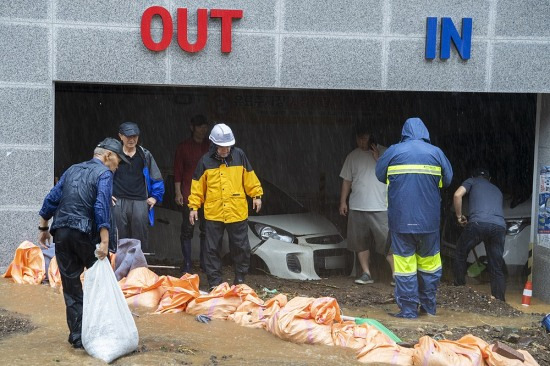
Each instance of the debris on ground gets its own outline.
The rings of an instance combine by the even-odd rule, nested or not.
[[[19,315],[0,308],[0,340],[8,336],[18,333],[26,333],[32,331],[36,327],[27,319]]]
[[[208,315],[202,314],[196,316],[196,321],[200,322],[201,323],[208,324],[211,320],[211,319]]]

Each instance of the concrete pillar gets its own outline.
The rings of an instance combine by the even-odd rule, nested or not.
[[[2,52],[2,60],[0,64],[0,179],[2,183],[0,189],[0,269],[2,273],[13,259],[16,248],[24,240],[36,241],[38,234],[38,214],[43,198],[53,186],[54,100],[54,89],[52,81],[53,67],[53,55],[51,46],[53,42],[52,7],[53,0],[13,1],[0,3],[0,48]]]

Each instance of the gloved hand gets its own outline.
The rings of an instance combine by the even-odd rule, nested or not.
[[[208,316],[204,314],[199,314],[201,315],[196,316],[196,321],[206,324],[208,324],[211,320],[212,319]]]

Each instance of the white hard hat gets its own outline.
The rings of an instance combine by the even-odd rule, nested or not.
[[[225,146],[233,146],[235,143],[235,139],[232,131],[230,127],[223,123],[219,123],[214,126],[210,134],[209,138],[215,145],[227,147]]]

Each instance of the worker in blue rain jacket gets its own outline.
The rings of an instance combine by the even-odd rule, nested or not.
[[[403,126],[401,141],[397,144],[390,146],[377,162],[376,173],[378,180],[388,184],[388,216],[395,269],[395,295],[400,311],[392,315],[402,318],[416,318],[419,312],[436,315],[436,294],[442,271],[440,252],[440,188],[449,186],[453,174],[451,164],[441,149],[431,144],[428,130],[420,118],[408,118]]]

